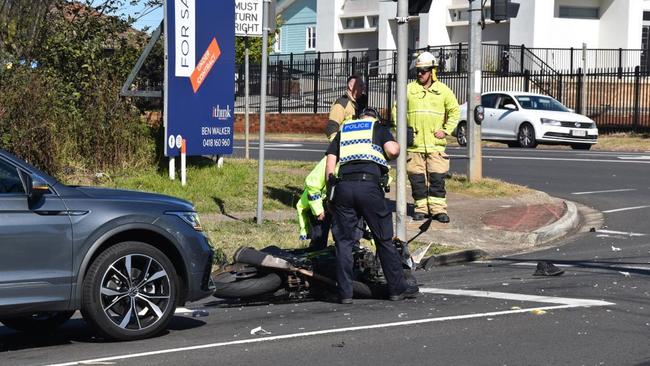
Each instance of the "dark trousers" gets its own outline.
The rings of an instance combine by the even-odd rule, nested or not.
[[[321,250],[327,248],[329,234],[332,224],[332,213],[325,211],[325,218],[321,221],[316,219],[316,218],[313,214],[309,213],[310,227],[310,239],[309,249],[314,250]],[[359,245],[359,242],[365,231],[365,224],[363,220],[359,220],[356,226],[356,229],[354,235],[354,245]]]
[[[332,226],[332,231],[336,244],[337,270],[337,277],[340,298],[352,298],[353,264],[352,248],[355,242],[356,228],[360,219],[363,218],[372,232],[384,274],[388,284],[389,294],[401,294],[407,287],[399,255],[392,241],[393,237],[393,231],[392,214],[387,205],[384,197],[384,193],[377,183],[364,181],[343,181],[337,184],[334,200],[334,214]]]
[[[332,215],[328,212],[325,213],[325,217],[322,221],[317,219],[310,211],[309,217],[310,223],[310,236],[311,240],[309,246],[310,249],[315,250],[320,250],[326,248],[327,246],[329,232],[331,227]]]

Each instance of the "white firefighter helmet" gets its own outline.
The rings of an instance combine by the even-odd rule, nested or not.
[[[426,51],[421,53],[417,56],[415,67],[418,68],[430,68],[437,67],[438,65],[438,61],[435,56],[431,53]]]

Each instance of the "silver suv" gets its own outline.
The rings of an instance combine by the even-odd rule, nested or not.
[[[58,327],[70,318],[76,310],[104,337],[121,340],[140,339],[154,335],[166,328],[177,306],[209,296],[213,291],[210,276],[213,252],[193,207],[189,202],[166,196],[140,192],[65,185],[5,151],[0,150],[0,320],[5,326],[22,331],[41,331]]]

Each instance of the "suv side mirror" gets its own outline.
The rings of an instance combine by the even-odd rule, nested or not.
[[[504,108],[510,110],[517,110],[517,107],[513,104],[509,103],[504,105]]]
[[[37,203],[42,199],[43,195],[49,192],[49,186],[44,179],[37,175],[31,175],[25,172],[21,172],[21,177],[25,185],[27,195],[29,204],[31,206]]]

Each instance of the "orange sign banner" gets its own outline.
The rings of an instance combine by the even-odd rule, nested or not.
[[[209,73],[211,69],[222,53],[215,37],[213,39],[205,52],[196,66],[190,77],[190,79],[194,93],[196,94],[201,85]]]

